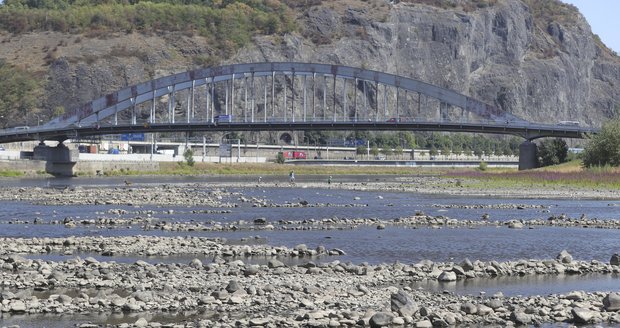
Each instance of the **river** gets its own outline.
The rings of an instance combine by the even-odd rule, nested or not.
[[[421,194],[405,192],[360,191],[320,188],[303,188],[303,179],[298,181],[299,188],[283,188],[256,186],[254,177],[156,178],[132,178],[133,184],[199,183],[209,190],[209,182],[248,181],[248,187],[225,188],[232,193],[226,201],[237,202],[239,193],[248,198],[253,197],[284,205],[307,201],[310,207],[252,207],[252,203],[241,203],[233,208],[137,206],[93,205],[46,206],[23,202],[0,201],[0,237],[42,237],[143,235],[224,237],[231,243],[249,240],[254,242],[292,247],[302,243],[312,247],[322,245],[329,249],[338,247],[347,253],[338,260],[356,263],[368,262],[372,264],[400,262],[413,263],[423,260],[460,262],[465,259],[488,261],[492,260],[503,261],[526,259],[553,259],[561,250],[566,250],[577,260],[594,260],[608,262],[612,254],[620,252],[618,241],[620,230],[573,227],[554,227],[544,226],[521,229],[509,229],[504,225],[469,228],[443,228],[389,226],[381,230],[372,225],[349,229],[298,230],[199,232],[166,232],[159,230],[144,230],[139,226],[111,229],[102,229],[89,225],[66,228],[61,224],[48,224],[52,220],[61,220],[65,218],[91,219],[109,215],[108,210],[123,209],[128,213],[117,217],[128,218],[135,217],[137,212],[151,211],[155,219],[186,222],[216,222],[229,223],[241,220],[251,221],[257,218],[264,218],[268,221],[340,218],[373,218],[390,220],[419,213],[443,216],[460,220],[480,220],[485,213],[492,220],[503,222],[522,219],[546,219],[552,216],[565,215],[573,219],[585,215],[590,218],[620,220],[620,201],[547,199],[522,199],[463,197]],[[463,294],[494,293],[500,291],[509,296],[558,293],[564,293],[575,290],[594,291],[620,291],[619,277],[615,275],[593,275],[565,276],[505,278],[465,280],[456,283],[420,282],[411,287],[438,291],[445,290]],[[80,186],[86,188],[108,188],[118,185],[122,178],[79,178],[75,179],[16,179],[7,181],[6,186],[57,188]],[[187,263],[197,256],[158,257],[144,258],[131,256],[104,258],[96,254],[42,254],[27,257],[58,261],[78,256],[93,256],[102,261],[132,262],[141,259],[154,263],[162,261]],[[28,326],[49,326],[51,321],[46,315],[28,318]],[[107,318],[74,316],[72,321],[119,322],[118,318]],[[14,316],[10,319],[0,320],[2,324],[14,324],[27,319]],[[264,264],[267,259],[251,258],[245,262]],[[33,224],[34,218],[43,218],[44,224]],[[289,264],[299,263],[307,260],[289,260]],[[372,177],[367,179],[390,179],[390,177]],[[354,181],[360,177],[340,178]],[[330,206],[312,206],[314,203]],[[215,210],[226,210],[223,214]],[[201,257],[207,262],[212,259]],[[211,214],[204,210],[214,210]]]

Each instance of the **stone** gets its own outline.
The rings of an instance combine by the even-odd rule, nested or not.
[[[147,327],[148,325],[148,321],[144,318],[139,318],[134,324],[135,327]]]
[[[494,313],[494,312],[493,308],[490,307],[483,304],[478,304],[477,307],[477,314],[483,316],[488,315]]]
[[[467,258],[461,262],[460,265],[465,271],[469,271],[474,269],[474,266],[472,262]]]
[[[619,311],[620,309],[620,293],[616,292],[614,292],[607,294],[603,299],[603,305],[606,311]]]
[[[508,228],[515,229],[522,229],[524,224],[518,221],[510,221],[508,225]]]
[[[419,307],[413,300],[405,291],[401,289],[397,293],[391,294],[391,311],[398,313],[402,316],[412,316],[418,311]]]
[[[389,326],[392,322],[394,317],[391,313],[383,312],[377,312],[370,318],[369,323],[370,327],[373,328],[385,327]]]
[[[571,310],[574,320],[575,323],[586,324],[584,323],[589,323],[592,319],[594,315],[594,312],[590,310],[584,308],[578,307],[576,307]]]
[[[512,311],[510,315],[510,320],[519,325],[526,325],[530,324],[532,320],[531,316],[523,312],[519,311]]]
[[[415,325],[416,328],[431,328],[433,327],[433,323],[429,320],[423,320],[416,322]]]
[[[249,322],[250,326],[264,326],[270,324],[272,320],[268,317],[266,318],[251,318]]]
[[[20,313],[26,312],[26,305],[23,301],[19,300],[15,301],[12,301],[10,304],[10,310],[11,312]]]
[[[616,254],[613,254],[610,260],[610,265],[616,266],[620,266],[620,254],[614,253]]]
[[[227,292],[232,293],[233,293],[241,288],[239,285],[238,281],[234,280],[230,280],[226,288],[225,288]]]
[[[260,269],[258,265],[250,265],[244,270],[244,274],[246,277],[255,275],[259,273]]]
[[[444,271],[437,277],[438,281],[445,281],[443,282],[451,281],[455,281],[457,280],[457,276],[455,272],[451,271]]]
[[[199,269],[203,267],[203,264],[201,260],[195,258],[190,262],[189,266],[196,269]]]
[[[572,262],[573,260],[573,259],[572,255],[565,250],[563,250],[557,255],[556,259],[562,263],[563,263],[567,264]]]
[[[269,268],[278,268],[286,266],[284,264],[284,263],[276,259],[273,259],[269,260],[267,265],[268,265]]]
[[[475,304],[468,302],[462,304],[461,305],[460,309],[467,314],[473,314],[477,313],[477,307]]]

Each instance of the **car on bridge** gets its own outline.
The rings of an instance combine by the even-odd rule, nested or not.
[[[214,118],[215,123],[226,122],[230,123],[231,122],[233,121],[233,115],[229,115],[228,114],[224,115],[219,115]]]

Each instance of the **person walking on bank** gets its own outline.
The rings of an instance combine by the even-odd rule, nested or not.
[[[291,171],[289,174],[289,182],[292,184],[296,183],[295,182],[295,178],[294,171]]]

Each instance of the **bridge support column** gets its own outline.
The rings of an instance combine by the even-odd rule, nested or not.
[[[79,157],[79,153],[77,149],[70,149],[62,143],[59,143],[59,145],[55,147],[50,147],[43,144],[37,145],[34,150],[33,159],[44,160],[46,161],[46,172],[55,176],[73,176],[74,174],[73,169]]]
[[[519,170],[525,170],[535,168],[538,166],[537,153],[537,148],[536,144],[528,140],[524,141],[519,147]]]

